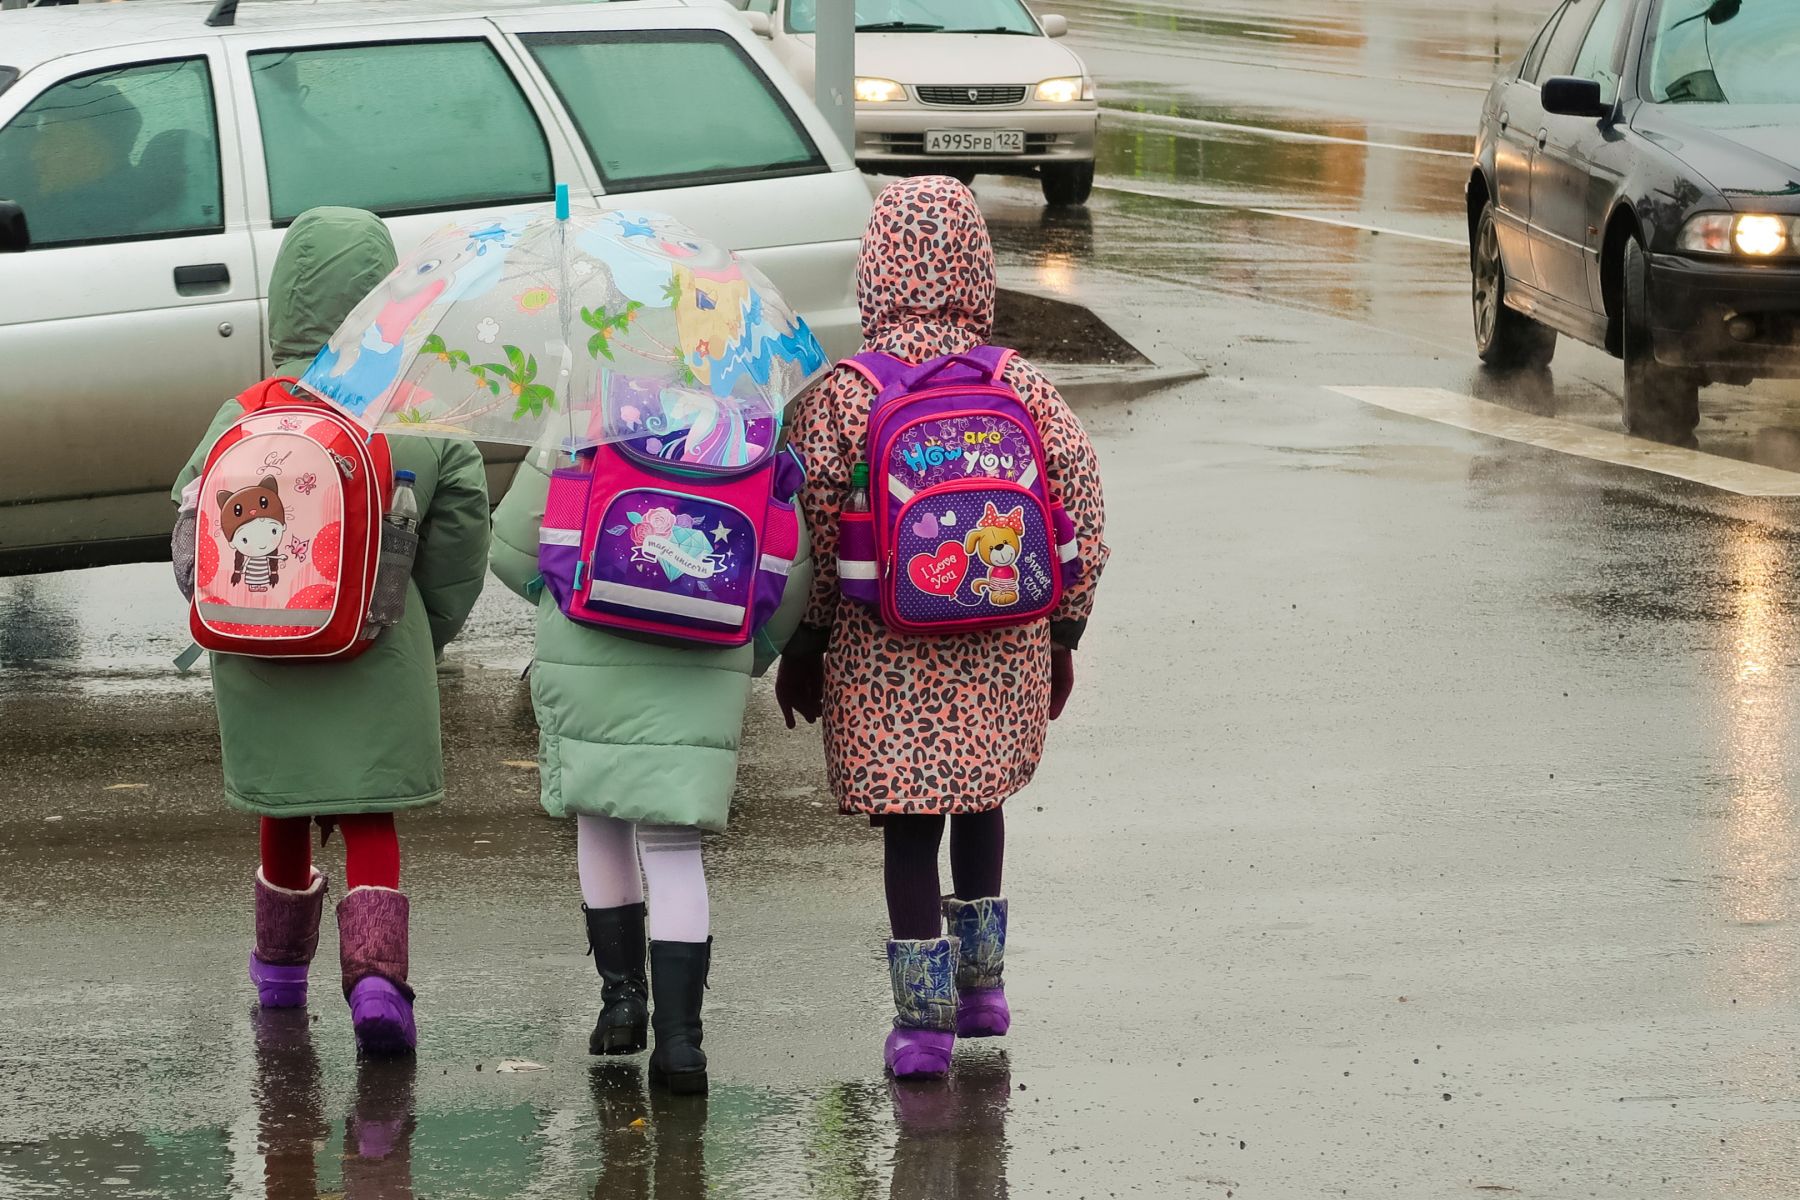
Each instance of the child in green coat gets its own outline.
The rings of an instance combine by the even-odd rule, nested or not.
[[[726,828],[735,781],[742,721],[751,679],[767,669],[798,623],[813,577],[805,540],[789,576],[780,610],[750,646],[720,649],[629,639],[568,620],[539,580],[538,548],[556,450],[539,448],[529,455],[495,514],[492,570],[507,587],[538,606],[532,697],[540,731],[541,801],[550,815],[577,819],[577,863],[589,943],[602,981],[602,1008],[589,1042],[592,1054],[632,1054],[645,1049],[647,1023],[655,1026],[651,1079],[679,1092],[705,1091],[707,1059],[701,1048],[701,1003],[711,958],[709,905],[701,856],[701,833]],[[654,993],[653,1021],[645,1004]],[[646,978],[646,919],[650,970]]]
[[[416,1040],[408,973],[409,900],[401,891],[394,813],[435,804],[444,793],[436,657],[461,628],[484,586],[490,516],[483,461],[470,443],[422,438],[390,438],[393,466],[414,475],[422,535],[402,619],[355,659],[315,663],[214,654],[210,675],[220,727],[226,800],[233,808],[261,817],[261,865],[255,880],[255,945],[250,967],[263,1007],[298,1007],[306,1001],[308,967],[316,947],[327,880],[312,864],[309,831],[314,820],[339,828],[346,842],[346,894],[337,907],[343,984],[359,1046],[372,1053],[410,1051]],[[290,226],[273,269],[269,310],[270,344],[278,375],[298,376],[354,306],[397,265],[394,246],[381,220],[361,210],[322,207],[302,214]],[[242,415],[235,399],[222,406],[172,490],[175,501],[202,472],[210,446]]]

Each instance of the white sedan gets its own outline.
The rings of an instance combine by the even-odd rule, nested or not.
[[[967,181],[980,173],[1036,176],[1051,205],[1085,204],[1093,187],[1098,110],[1094,86],[1080,57],[1053,41],[1068,32],[1066,19],[1050,14],[1038,20],[1020,0],[856,0],[856,162],[867,172],[889,174],[948,174]],[[753,30],[770,40],[777,56],[809,89],[814,78],[817,0],[740,0]]]

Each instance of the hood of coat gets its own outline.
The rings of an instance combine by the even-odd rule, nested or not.
[[[996,294],[995,259],[989,232],[972,191],[949,177],[916,177],[891,184],[878,195],[862,247],[858,273],[858,296],[865,338],[871,343],[888,343],[923,325],[964,330],[984,343],[992,334]]]
[[[353,308],[397,266],[396,250],[384,222],[366,210],[338,207],[318,207],[300,214],[289,227],[274,265],[270,286],[269,333],[271,356],[278,374],[300,375]]]

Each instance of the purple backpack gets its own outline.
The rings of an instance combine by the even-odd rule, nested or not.
[[[1049,617],[1081,572],[1073,524],[1048,485],[1043,441],[1033,417],[1003,376],[1014,352],[994,346],[913,365],[883,354],[865,353],[846,361],[878,389],[869,419],[870,511],[841,514],[838,559],[842,594],[878,608],[889,628],[912,634],[950,634],[1031,623]]]
[[[780,425],[773,417],[739,421],[725,403],[702,425],[668,434],[661,407],[669,398],[647,389],[621,397],[615,424],[633,434],[627,440],[582,451],[574,465],[554,472],[540,533],[539,564],[542,577],[564,614],[576,622],[617,631],[714,646],[746,645],[778,609],[799,543],[799,520],[792,500],[804,482],[804,467],[791,448],[778,448]],[[630,383],[620,380],[612,390],[630,392]]]

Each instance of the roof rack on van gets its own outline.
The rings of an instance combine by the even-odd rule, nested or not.
[[[205,20],[205,24],[209,27],[232,27],[235,23],[235,18],[239,0],[218,0]]]

